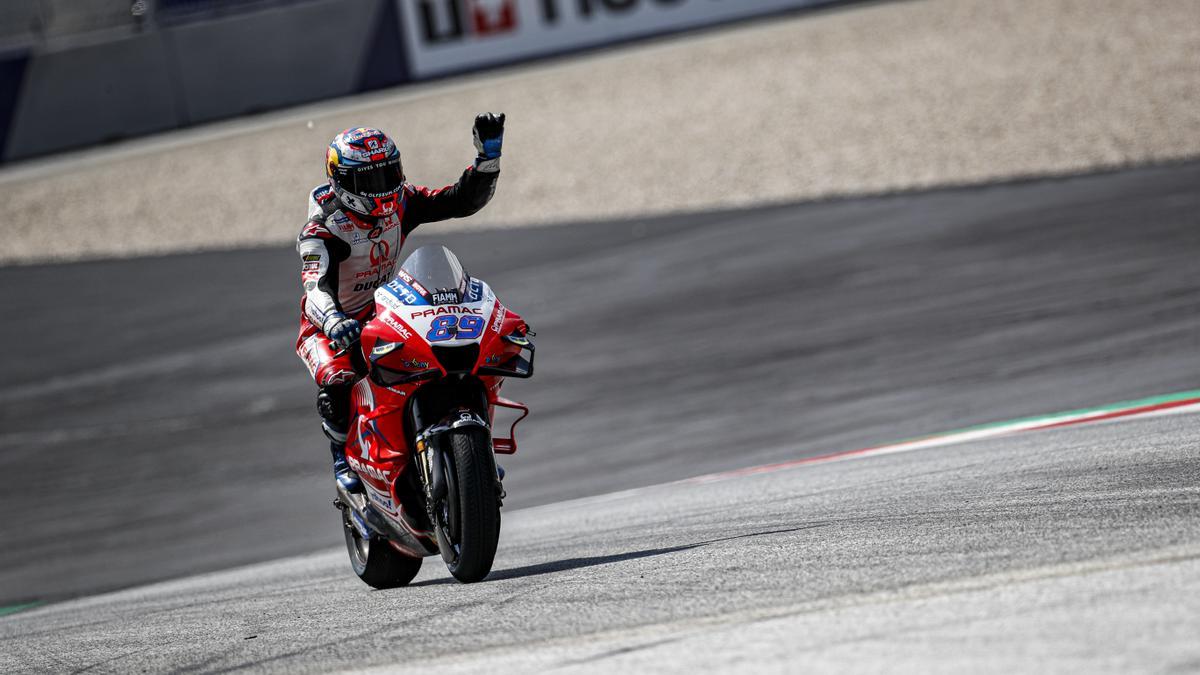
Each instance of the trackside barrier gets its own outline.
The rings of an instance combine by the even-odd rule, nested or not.
[[[411,74],[415,80],[546,55],[715,24],[792,9],[830,4],[836,0],[394,0],[399,4]]]
[[[391,0],[310,0],[293,5],[278,5],[202,21],[165,25],[91,44],[46,45],[0,59],[0,94],[9,89],[18,93],[12,99],[0,99],[0,149],[4,162],[69,149],[399,84],[408,80],[395,5]]]
[[[798,8],[830,4],[846,0],[307,0],[293,4],[256,5],[201,20],[152,25],[102,41],[42,44],[0,54],[0,162],[24,158],[236,116],[536,58]]]
[[[30,58],[30,52],[26,49],[16,49],[5,52],[0,52],[0,163],[6,155],[6,149],[9,132],[20,92]]]

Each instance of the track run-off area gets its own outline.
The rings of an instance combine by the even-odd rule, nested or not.
[[[410,588],[372,592],[349,573],[343,550],[292,558],[53,605],[0,620],[0,670],[7,672],[253,671],[288,672],[383,670],[611,672],[615,669],[664,672],[727,670],[752,664],[755,672],[795,672],[797,668],[827,670],[953,672],[1190,672],[1200,661],[1200,460],[1197,403],[1180,397],[1178,404],[1125,410],[1122,417],[1092,416],[1071,425],[894,452],[663,485],[514,511],[507,518],[496,570],[483,584],[459,585],[433,557]]]

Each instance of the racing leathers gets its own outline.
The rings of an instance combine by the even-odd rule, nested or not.
[[[297,351],[318,386],[318,410],[323,420],[323,428],[331,443],[336,466],[341,460],[348,427],[350,389],[359,376],[349,353],[338,354],[338,346],[329,335],[346,320],[364,322],[374,314],[374,290],[392,281],[405,238],[419,224],[472,215],[488,203],[494,192],[499,173],[499,159],[482,156],[464,172],[456,184],[435,190],[404,183],[395,213],[370,220],[342,206],[330,185],[319,186],[310,193],[308,221],[298,236],[297,249],[301,259],[304,292]]]

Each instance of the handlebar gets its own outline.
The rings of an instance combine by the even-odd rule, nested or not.
[[[346,347],[334,353],[334,357],[337,358],[351,354],[354,349],[360,345],[360,339],[355,339]]]

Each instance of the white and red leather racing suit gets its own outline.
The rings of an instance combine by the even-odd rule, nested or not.
[[[320,387],[351,384],[357,377],[349,355],[339,357],[326,334],[331,318],[338,319],[338,313],[364,322],[374,313],[374,290],[393,279],[405,237],[420,224],[471,215],[480,210],[492,198],[499,173],[497,161],[484,161],[466,170],[456,184],[436,190],[404,183],[396,214],[370,220],[342,208],[329,184],[317,187],[310,193],[308,221],[298,236],[297,248],[302,264],[301,276],[304,289],[297,352]]]

